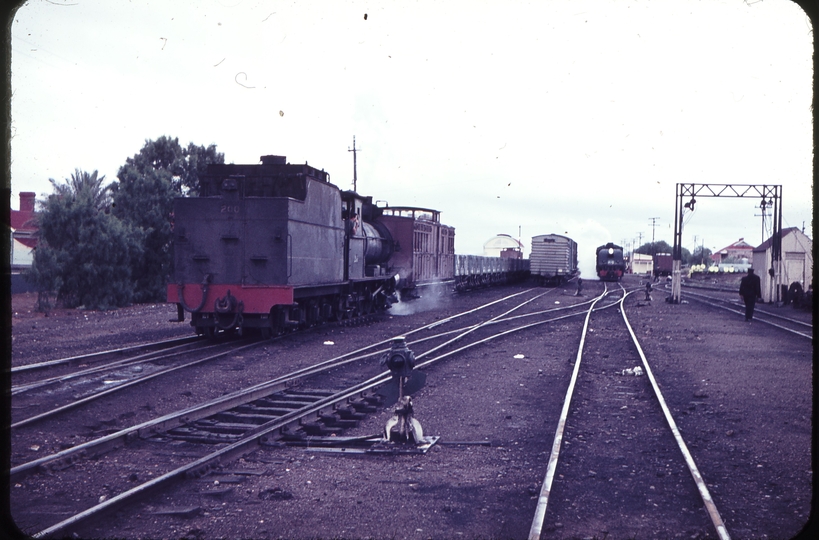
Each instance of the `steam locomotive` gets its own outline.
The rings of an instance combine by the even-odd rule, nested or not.
[[[596,271],[599,278],[604,281],[619,281],[625,272],[626,267],[623,254],[623,247],[610,242],[602,246],[599,246],[596,251]]]
[[[370,198],[351,191],[343,191],[329,181],[329,174],[306,164],[288,164],[284,156],[262,155],[260,164],[211,164],[200,180],[199,197],[175,199],[173,222],[174,248],[174,273],[167,287],[167,301],[177,304],[179,322],[184,320],[186,311],[197,334],[212,336],[221,331],[257,329],[266,337],[291,328],[341,320],[387,309],[397,292],[409,296],[422,284],[456,281],[456,257],[454,253],[454,228],[440,223],[440,212],[425,208],[403,207],[378,207]]]

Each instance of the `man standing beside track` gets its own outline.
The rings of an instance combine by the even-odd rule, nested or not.
[[[761,285],[759,276],[755,275],[753,268],[749,268],[746,276],[742,278],[740,282],[739,293],[744,302],[746,307],[745,320],[749,322],[752,320],[756,301],[761,298]]]

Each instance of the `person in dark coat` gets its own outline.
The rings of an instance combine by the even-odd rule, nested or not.
[[[746,276],[741,279],[740,284],[739,293],[746,307],[745,318],[746,321],[752,321],[754,309],[757,299],[761,300],[761,285],[759,276],[754,274],[754,270],[750,267]]]

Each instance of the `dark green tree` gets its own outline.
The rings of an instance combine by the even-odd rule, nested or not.
[[[112,186],[113,196],[113,213],[121,220],[144,232],[143,244],[138,257],[134,259],[131,273],[135,284],[134,303],[162,301],[165,285],[165,278],[169,271],[171,257],[170,253],[171,229],[169,217],[172,211],[173,198],[178,194],[173,188],[171,173],[163,169],[149,169],[143,174],[132,167],[127,166],[120,169],[120,181]]]
[[[216,152],[216,146],[197,146],[190,142],[185,149],[179,144],[178,139],[163,136],[153,141],[147,140],[140,152],[128,159],[118,172],[118,181],[112,185],[113,213],[123,221],[142,229],[145,234],[144,248],[132,271],[136,285],[134,302],[161,301],[164,297],[166,279],[171,270],[172,256],[171,216],[174,196],[194,195],[198,189],[199,178],[209,163],[224,163],[224,155]]]
[[[706,266],[710,266],[711,262],[711,258],[712,252],[710,249],[703,246],[697,246],[694,250],[693,254],[691,257],[691,264],[706,264]]]
[[[681,261],[684,266],[689,266],[697,263],[694,261],[690,251],[682,246],[681,251]]]
[[[659,253],[673,253],[673,248],[667,242],[660,240],[662,241],[650,242],[646,243],[641,246],[635,250],[636,253],[649,255],[653,256]]]
[[[200,146],[190,143],[184,148],[179,144],[178,139],[162,136],[155,140],[146,140],[142,150],[131,158],[127,158],[126,163],[117,175],[121,182],[123,169],[133,168],[140,173],[145,174],[151,170],[164,170],[171,174],[171,182],[176,193],[183,195],[196,195],[198,191],[198,179],[206,170],[208,164],[215,163],[224,163],[224,154],[216,152],[216,145]]]
[[[635,250],[636,253],[651,255],[653,256],[658,253],[673,253],[673,247],[666,242],[661,240],[662,241],[650,242],[644,244]],[[681,248],[681,260],[683,265],[693,264],[692,257],[690,251],[685,248]]]
[[[109,212],[110,196],[108,186],[103,186],[104,177],[98,177],[95,170],[92,174],[77,169],[73,175],[62,184],[50,178],[54,191],[41,206],[37,215],[39,240],[34,255],[30,277],[42,292],[56,292],[58,302],[65,307],[83,306],[93,309],[105,309],[126,305],[132,301],[134,288],[130,270],[139,254],[144,236],[141,230],[122,222]]]

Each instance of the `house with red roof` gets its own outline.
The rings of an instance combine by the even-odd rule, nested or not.
[[[717,266],[718,265],[725,262],[740,262],[743,258],[750,262],[753,257],[754,246],[744,241],[744,238],[740,238],[739,240],[713,253],[711,258]]]
[[[11,244],[10,261],[12,269],[17,269],[30,266],[33,258],[32,250],[37,246],[37,227],[35,217],[35,202],[36,194],[32,192],[19,192],[19,210],[10,210],[10,224]]]

